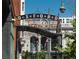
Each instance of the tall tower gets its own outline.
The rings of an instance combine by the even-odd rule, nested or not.
[[[20,9],[21,7],[20,11],[20,15],[25,15],[25,0],[21,0],[21,4]],[[25,20],[21,20],[20,23],[20,25],[24,25]]]
[[[21,0],[21,15],[24,15],[25,13],[25,0]]]

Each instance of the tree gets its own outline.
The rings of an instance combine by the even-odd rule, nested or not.
[[[67,56],[69,57],[69,59],[70,59],[70,58],[75,59],[76,55],[76,32],[75,34],[76,30],[76,20],[75,18],[72,22],[71,20],[71,24],[73,25],[73,31],[74,32],[70,33],[66,31],[65,33],[65,37],[64,38],[66,39],[67,43],[65,48],[58,47],[58,46],[54,48],[56,49],[60,52],[61,52]]]
[[[72,22],[71,20],[71,24],[73,25],[73,32],[72,33],[68,33],[68,31],[65,35],[66,40],[67,38],[67,43],[66,46],[68,46],[64,48],[64,53],[68,56],[70,57],[68,58],[75,58],[76,56],[76,32],[75,34],[76,30],[76,20],[75,18]]]

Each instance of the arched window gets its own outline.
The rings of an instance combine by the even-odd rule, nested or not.
[[[31,36],[30,41],[30,46],[31,44],[30,48],[32,52],[35,51],[37,51],[38,43],[38,38],[35,36]]]
[[[43,36],[41,38],[41,49],[43,50],[47,50],[47,37]]]

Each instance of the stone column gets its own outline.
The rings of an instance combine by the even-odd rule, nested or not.
[[[39,39],[38,46],[38,52],[42,51],[41,50],[41,36],[38,36],[38,41]]]
[[[50,48],[50,40],[52,39],[48,38],[47,48],[48,58],[49,59],[51,59]]]
[[[20,53],[19,55],[19,59],[22,59],[22,55]]]
[[[50,53],[51,51],[51,37],[50,39]]]
[[[57,37],[59,46],[60,47],[62,48],[62,36],[59,36]],[[61,59],[62,58],[62,52],[60,56],[58,51],[57,58],[57,59]],[[60,57],[61,55],[61,58]]]

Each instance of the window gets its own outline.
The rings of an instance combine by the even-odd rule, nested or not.
[[[24,2],[22,2],[22,11],[24,11]]]
[[[64,20],[63,18],[63,22],[64,24]]]
[[[47,38],[44,36],[42,36],[41,39],[41,50],[47,51]]]
[[[30,48],[32,52],[35,51],[37,51],[38,47],[38,38],[35,36],[31,36],[30,41],[30,46],[31,44]]]
[[[66,19],[66,23],[69,23],[71,21],[68,19]]]

